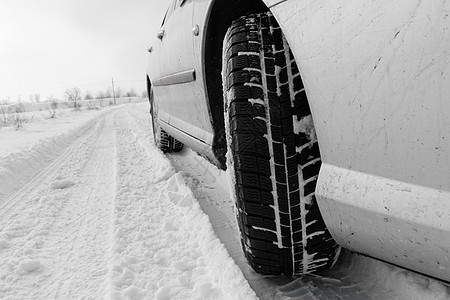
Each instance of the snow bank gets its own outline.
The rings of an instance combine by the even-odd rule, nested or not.
[[[72,112],[60,118],[44,120],[28,124],[25,128],[18,131],[7,128],[0,129],[0,199],[21,187],[31,178],[53,161],[76,139],[82,136],[87,130],[91,128],[97,118],[111,110],[113,108],[108,108],[101,111],[94,111]]]

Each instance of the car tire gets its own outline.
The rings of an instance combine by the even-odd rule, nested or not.
[[[322,218],[314,194],[321,162],[319,149],[309,105],[297,65],[279,26],[271,12],[242,17],[233,22],[224,39],[222,76],[224,89],[225,123],[228,148],[227,157],[227,165],[233,197],[235,198],[237,219],[241,235],[241,242],[246,258],[256,272],[269,275],[299,275],[311,273],[330,268],[336,261],[341,249],[330,235]]]

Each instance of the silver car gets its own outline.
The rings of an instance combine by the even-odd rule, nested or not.
[[[298,275],[319,271],[334,265],[343,247],[450,282],[450,1],[422,0],[373,1],[367,0],[331,1],[263,0],[172,0],[150,51],[147,78],[156,144],[165,152],[178,152],[185,145],[200,153],[229,174],[241,234],[242,248],[249,263],[258,273]]]

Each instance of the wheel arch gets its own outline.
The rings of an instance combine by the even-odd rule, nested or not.
[[[244,15],[260,13],[270,10],[271,1],[263,0],[250,1],[246,0],[216,0],[212,2],[205,25],[204,47],[202,53],[202,59],[204,68],[206,93],[208,103],[214,132],[214,139],[212,147],[213,152],[216,158],[220,163],[220,167],[225,170],[226,169],[225,156],[227,149],[224,128],[222,79],[221,75],[222,65],[222,54],[223,40],[229,27],[234,20]],[[297,65],[300,65],[296,56]],[[303,78],[301,70],[299,75]],[[286,37],[289,43],[289,36]],[[220,19],[220,22],[215,21]],[[308,96],[308,103],[310,101]],[[293,53],[295,57],[295,51]]]
[[[146,75],[146,83],[147,93],[150,104],[151,104],[151,101],[153,97],[152,85],[150,79],[148,75]]]

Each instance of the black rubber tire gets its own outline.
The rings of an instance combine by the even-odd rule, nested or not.
[[[171,136],[166,132],[155,122],[156,124],[156,132],[154,136],[155,138],[155,145],[164,153],[180,152],[183,148],[183,144]]]
[[[279,26],[273,16],[271,12],[243,17],[233,22],[224,39],[223,56],[223,78],[226,133],[228,146],[227,163],[232,182],[232,193],[235,199],[243,249],[249,264],[259,273],[270,275],[297,275],[306,274],[330,268],[336,261],[341,249],[332,238],[322,218],[314,194],[321,163],[320,153],[309,106],[297,65]]]
[[[172,150],[174,152],[180,152],[183,148],[184,147],[183,143],[182,143],[179,141],[175,139],[174,138],[174,142]]]

